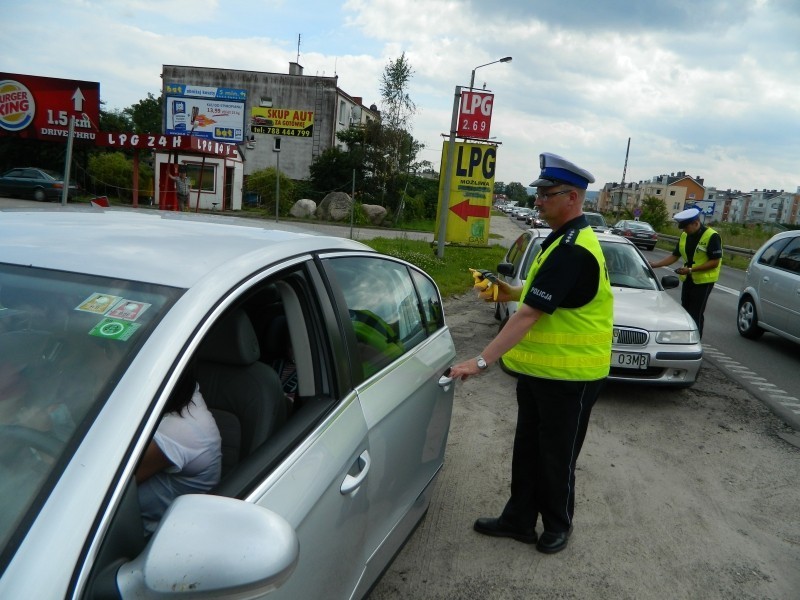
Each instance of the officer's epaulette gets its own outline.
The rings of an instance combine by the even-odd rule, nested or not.
[[[578,228],[569,228],[564,234],[560,242],[560,245],[575,245],[578,235],[580,231]]]

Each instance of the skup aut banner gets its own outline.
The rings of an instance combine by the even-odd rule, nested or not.
[[[490,227],[490,215],[493,195],[497,146],[489,144],[458,142],[455,146],[454,159],[455,163],[452,172],[448,210],[444,217],[447,223],[445,241],[470,245],[487,245]],[[440,200],[443,193],[445,176],[447,169],[447,140],[443,144],[439,188]],[[437,225],[435,231],[439,232],[439,224],[442,216],[437,209]]]
[[[252,107],[251,112],[250,131],[254,133],[305,138],[311,138],[313,134],[314,112],[305,110],[281,108]]]

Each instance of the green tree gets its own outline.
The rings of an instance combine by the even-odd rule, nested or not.
[[[643,199],[641,220],[650,223],[654,229],[659,230],[665,228],[669,219],[669,214],[663,201],[655,196],[648,196]]]
[[[152,93],[148,93],[146,98],[141,100],[122,111],[124,115],[128,118],[133,127],[134,132],[140,134],[159,134],[163,132],[163,117],[164,103],[163,96],[156,98]]]
[[[521,206],[527,206],[530,201],[530,196],[528,195],[527,188],[519,182],[511,182],[505,186],[505,193],[509,200],[516,201]]]
[[[495,194],[505,194],[506,192],[506,185],[504,182],[496,181],[495,180],[493,192]]]
[[[133,161],[120,151],[114,152],[100,152],[88,157],[87,173],[91,183],[88,187],[94,194],[116,197],[126,201],[132,201]],[[148,194],[153,184],[153,170],[140,162],[138,187],[141,195]]]
[[[424,146],[411,136],[412,120],[416,112],[416,107],[407,90],[414,72],[403,51],[400,57],[388,63],[382,75],[379,89],[382,101],[381,122],[382,128],[380,144],[383,150],[384,159],[374,163],[372,171],[381,190],[384,205],[390,210],[396,210],[401,200],[401,194],[405,187],[405,179],[414,166],[417,154]]]
[[[101,103],[99,118],[99,127],[101,131],[114,132],[128,132],[132,130],[133,126],[129,116],[123,111],[119,110],[105,111],[102,106],[105,103]]]
[[[276,168],[271,167],[254,172],[250,174],[245,185],[245,191],[251,191],[256,192],[260,195],[266,215],[271,216],[275,215],[276,185]],[[281,172],[280,177],[280,203],[279,214],[286,216],[296,200],[295,182]]]

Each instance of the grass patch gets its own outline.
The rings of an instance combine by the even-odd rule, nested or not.
[[[402,259],[426,271],[436,282],[443,297],[466,293],[472,286],[474,281],[468,268],[496,270],[496,266],[504,258],[506,249],[498,245],[490,245],[486,247],[471,247],[449,246],[445,247],[443,259],[436,257],[436,244],[424,241],[403,239],[375,238],[370,240],[362,240],[365,244],[382,253]]]

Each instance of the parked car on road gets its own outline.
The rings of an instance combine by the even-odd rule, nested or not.
[[[765,243],[754,255],[749,264],[739,298],[737,318],[737,327],[740,334],[746,338],[758,339],[766,330],[800,344],[800,231],[795,230],[777,234]]]
[[[601,213],[591,212],[583,212],[584,215],[589,223],[590,226],[594,231],[606,233],[609,229],[604,217]]]
[[[456,354],[436,284],[424,271],[351,240],[270,229],[205,220],[203,216],[75,209],[1,212],[0,220],[0,598],[263,598],[363,598],[424,515],[443,461],[455,384],[446,374]],[[178,496],[150,538],[145,537],[135,474],[178,380],[190,364],[195,366],[196,380],[222,436],[222,480],[208,492]],[[288,396],[281,377],[290,370],[298,375]],[[276,358],[292,368],[277,371]]]
[[[58,200],[62,198],[64,183],[62,175],[53,171],[30,167],[24,168],[14,168],[0,175],[0,195],[15,197],[31,198],[37,201]],[[79,189],[75,183],[71,181],[68,192],[68,197],[73,198],[77,196]]]
[[[612,349],[610,380],[634,383],[686,387],[694,383],[701,365],[703,352],[697,328],[692,318],[665,290],[680,286],[677,276],[663,276],[660,282],[640,251],[626,239],[615,235],[597,233],[605,257],[614,296],[614,335]],[[502,263],[497,266],[497,274],[511,285],[520,286],[524,283],[533,260],[551,229],[529,229],[522,233],[510,247]],[[518,302],[497,303],[495,316],[500,320],[500,329],[517,309]]]
[[[532,212],[526,216],[525,221],[529,226],[536,228],[544,228],[548,227],[547,223],[538,216],[538,212]]]
[[[638,246],[642,246],[648,250],[653,250],[657,244],[658,238],[658,234],[649,223],[641,221],[629,220],[623,220],[617,222],[611,229],[612,233],[625,237]]]

